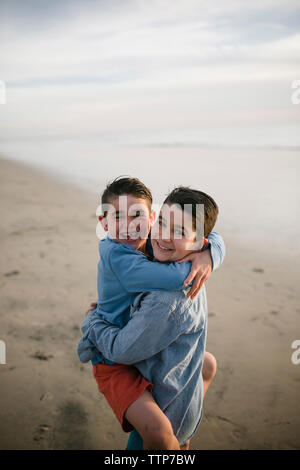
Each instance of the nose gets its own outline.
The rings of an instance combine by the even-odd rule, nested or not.
[[[133,216],[127,216],[127,218],[120,223],[119,226],[119,232],[121,236],[126,238],[129,237],[127,236],[136,238],[135,237],[139,236],[141,229],[140,223],[134,223],[135,217]]]
[[[159,235],[160,235],[160,239],[166,242],[171,243],[171,235],[170,231],[168,227],[162,227],[162,230],[160,230]]]

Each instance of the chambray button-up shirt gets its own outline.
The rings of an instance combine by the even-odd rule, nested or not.
[[[104,356],[112,361],[125,364],[133,364],[145,378],[154,384],[153,396],[159,406],[169,419],[180,444],[185,443],[195,432],[202,416],[203,387],[202,368],[205,350],[207,323],[207,308],[205,287],[203,286],[199,293],[193,301],[185,296],[187,291],[157,292],[150,292],[141,294],[137,296],[131,308],[131,318],[127,325],[121,329],[110,325],[98,317],[96,311],[90,312],[88,340],[103,352]]]
[[[202,368],[205,349],[207,322],[207,308],[206,293],[204,285],[193,301],[186,297],[187,290],[152,290],[154,289],[166,289],[166,283],[171,281],[162,275],[154,279],[157,266],[153,266],[153,273],[151,268],[151,280],[147,293],[143,278],[139,280],[138,287],[143,293],[136,293],[131,300],[132,304],[125,316],[109,314],[100,309],[90,312],[82,324],[82,337],[78,345],[78,354],[81,361],[97,363],[104,357],[109,361],[127,364],[134,364],[145,378],[154,384],[153,396],[160,407],[169,418],[181,445],[194,434],[202,416],[203,387]],[[225,245],[219,234],[212,232],[208,237],[214,270],[222,263],[225,255]],[[132,295],[136,285],[134,278],[138,273],[131,267],[132,276],[125,277],[125,282],[130,284],[125,289]],[[123,279],[120,275],[123,260],[118,252],[122,246],[110,252],[115,254],[121,283]],[[107,296],[112,285],[104,282],[100,288],[105,289]],[[145,263],[145,259],[135,256],[137,263]],[[188,274],[181,272],[180,285]],[[188,263],[184,263],[181,268],[185,269]],[[146,271],[141,268],[141,277]],[[124,268],[128,269],[128,264],[124,262]]]
[[[150,261],[144,254],[127,245],[114,242],[109,236],[99,242],[100,259],[98,265],[98,276],[97,283],[98,293],[97,312],[99,317],[113,325],[121,327],[125,326],[130,317],[130,307],[139,293],[151,291],[170,291],[184,289],[183,283],[190,271],[191,262],[187,262],[180,264],[175,262],[171,263],[162,263]],[[93,365],[103,360],[107,363],[112,363],[88,341],[85,334],[87,327],[86,320],[82,325],[83,336],[78,345],[78,352],[79,358],[83,363],[92,360]],[[212,232],[208,237],[208,244],[205,248],[210,250],[214,270],[221,264],[225,253],[225,244],[218,233]],[[149,237],[147,244],[148,252],[153,256],[151,243]]]

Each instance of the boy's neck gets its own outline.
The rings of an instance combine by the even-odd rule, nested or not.
[[[142,244],[138,249],[138,251],[143,252],[141,253],[145,254],[148,258],[150,255],[147,250],[147,244],[145,239],[145,243]]]

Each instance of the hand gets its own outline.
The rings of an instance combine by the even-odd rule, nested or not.
[[[209,248],[207,250],[200,252],[194,252],[186,256],[179,261],[178,262],[180,263],[188,261],[192,262],[191,270],[189,274],[184,283],[185,286],[189,285],[193,281],[191,288],[187,296],[193,299],[197,295],[201,288],[204,283],[209,277],[212,271],[212,261]]]
[[[90,308],[89,309],[85,314],[86,317],[88,315],[90,311],[94,310],[97,306],[97,302],[94,302],[90,304]]]

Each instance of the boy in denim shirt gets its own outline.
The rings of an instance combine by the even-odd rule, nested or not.
[[[98,276],[98,298],[97,310],[91,313],[82,328],[84,335],[78,347],[79,358],[85,363],[92,358],[94,375],[98,383],[99,390],[104,394],[125,431],[131,430],[132,426],[140,432],[144,441],[144,448],[179,449],[179,445],[169,421],[154,400],[151,393],[153,384],[134,368],[110,362],[116,360],[99,353],[99,337],[97,328],[101,323],[118,329],[124,327],[128,322],[130,314],[130,307],[138,293],[153,291],[179,291],[183,294],[183,284],[190,270],[190,263],[182,264],[171,262],[174,251],[152,239],[154,255],[162,263],[154,263],[147,258],[146,238],[152,222],[151,204],[147,188],[142,187],[142,191],[137,192],[137,188],[130,189],[130,183],[141,189],[142,184],[134,179],[126,180],[126,193],[119,180],[117,185],[108,187],[101,203],[111,203],[112,207],[100,219],[107,231],[114,225],[115,233],[100,242],[100,257]],[[120,197],[125,195],[129,208],[129,213],[133,206],[138,204],[139,220],[135,221],[134,211],[132,211],[130,222],[139,233],[139,237],[134,237],[126,216],[121,210]],[[210,237],[214,242],[215,234]],[[183,255],[188,253],[183,250]]]

